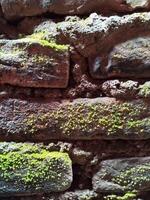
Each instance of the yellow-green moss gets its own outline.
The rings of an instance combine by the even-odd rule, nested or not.
[[[46,65],[52,62],[54,62],[54,59],[52,57],[45,55],[39,54],[35,54],[30,57],[31,62],[37,64],[45,66]]]
[[[150,171],[150,164],[146,164],[144,165],[137,165],[137,166],[120,172],[118,176],[113,178],[112,180],[113,182],[118,184],[124,187],[126,188],[124,189],[128,189],[132,190],[137,189],[138,191],[138,188],[142,186],[142,184],[146,185],[145,184],[150,182],[150,175],[149,177]]]
[[[139,94],[141,97],[145,97],[146,98],[150,97],[150,82],[146,82],[146,83],[140,86],[139,89]]]
[[[129,132],[132,130],[137,134],[143,133],[145,124],[150,124],[150,119],[142,119],[144,120],[139,119],[142,114],[147,110],[146,106],[139,104],[135,105],[131,103],[120,103],[122,104],[108,105],[99,104],[93,105],[80,104],[72,105],[68,105],[66,106],[45,114],[35,115],[31,115],[25,120],[26,128],[26,133],[35,133],[38,131],[38,127],[48,128],[53,129],[54,126],[56,130],[58,130],[65,134],[69,135],[80,132],[80,134],[85,133],[91,133],[95,131],[100,130],[106,134],[111,135],[123,133],[125,129]]]
[[[39,33],[35,33],[25,38],[28,39],[31,41],[40,43],[42,46],[48,47],[56,50],[57,51],[66,51],[70,48],[69,47],[68,45],[57,44],[54,40],[49,39],[51,40],[47,40],[45,37],[46,33],[44,32],[37,32]]]
[[[26,188],[27,187],[31,187],[33,186],[37,188],[44,182],[49,182],[47,181],[54,182],[52,181],[57,182],[61,181],[63,171],[64,169],[71,165],[71,161],[67,153],[55,152],[50,152],[44,149],[40,149],[40,147],[28,144],[24,144],[14,151],[6,153],[6,152],[0,154],[0,176],[1,180],[7,181],[9,182],[13,181],[15,185],[16,184],[24,184]]]
[[[135,200],[136,196],[137,196],[135,192],[127,192],[126,194],[122,196],[116,195],[109,195],[105,197],[104,196],[104,200]]]

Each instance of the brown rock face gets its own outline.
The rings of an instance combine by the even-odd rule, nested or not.
[[[10,0],[0,0],[0,200],[107,200],[149,200],[150,193],[150,72],[150,0],[144,0]]]
[[[78,52],[85,57],[92,58],[96,56],[103,56],[104,62],[106,57],[107,59],[108,54],[112,49],[115,45],[126,41],[136,37],[147,35],[149,31],[150,13],[144,13],[136,13],[129,15],[121,16],[112,16],[108,17],[98,16],[96,13],[92,14],[87,18],[85,20],[81,19],[82,20],[72,18],[68,21],[58,23],[57,28],[57,37],[59,41],[63,40],[71,44],[75,47]],[[106,59],[106,63],[108,62]]]
[[[26,139],[32,141],[39,141],[43,142],[46,141],[62,139],[71,140],[93,140],[97,139],[114,140],[118,139],[133,140],[144,140],[150,138],[149,132],[150,128],[150,108],[149,103],[144,102],[139,100],[131,101],[117,101],[113,98],[97,98],[92,100],[86,99],[80,99],[70,102],[65,101],[60,103],[56,101],[51,102],[37,102],[21,101],[14,99],[5,100],[1,102],[1,116],[0,120],[1,134],[0,133],[1,140],[16,140],[25,141]]]
[[[35,0],[37,1],[31,0],[24,1],[18,0],[2,0],[1,2],[2,10],[6,18],[11,20],[13,19],[22,17],[27,16],[31,16],[40,15],[47,12],[62,15],[85,15],[89,14],[93,12],[104,13],[104,14],[121,13],[132,12],[137,9],[142,9],[146,11],[150,8],[149,4],[149,0],[141,0],[143,1],[137,0],[104,0],[106,1],[100,0],[96,1],[96,0],[91,1],[89,0],[85,0],[82,2],[79,0],[61,0],[57,1],[53,0],[48,1],[42,0]]]
[[[125,191],[132,190],[132,188],[136,189],[139,191],[149,190],[149,179],[146,174],[149,174],[149,168],[150,158],[148,157],[144,158],[140,158],[120,159],[103,161],[100,165],[100,169],[98,173],[94,176],[93,181],[94,186],[97,191],[106,193],[113,192],[120,192]]]
[[[114,47],[112,51],[108,56],[108,58],[107,65],[103,66],[103,62],[102,58],[98,57],[96,57],[92,65],[91,66],[91,73],[93,77],[93,78],[97,78],[102,79],[108,77],[114,77],[141,78],[149,78],[150,76],[149,72],[150,66],[149,52],[150,50],[149,41],[150,43],[149,37],[141,37],[143,38],[138,38],[125,42]]]
[[[47,12],[52,13],[64,15],[75,15],[77,14],[84,15],[88,14],[92,12],[108,12],[110,13],[114,11],[115,12],[128,12],[138,7],[143,8],[148,8],[149,4],[148,0],[141,3],[137,1],[133,0],[128,1],[116,0],[115,1],[111,0],[104,0],[106,1],[100,0],[96,1],[96,0],[91,1],[89,0],[85,0],[82,2],[79,0],[62,0],[58,1],[52,0],[48,1],[42,0],[35,0],[37,1],[31,0],[24,1],[18,0],[2,0],[1,3],[2,8],[3,12],[7,19],[12,19],[20,17],[29,16],[33,16],[42,14]]]
[[[48,41],[36,38],[39,36],[34,35],[35,38],[27,38],[10,41],[6,40],[2,40],[0,43],[1,48],[0,57],[0,70],[1,74],[0,81],[1,84],[8,84],[21,86],[28,87],[36,87],[59,88],[63,88],[67,87],[69,76],[69,57],[68,46],[58,45],[53,42],[48,42]]]

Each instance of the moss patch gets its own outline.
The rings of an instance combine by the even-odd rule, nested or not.
[[[150,182],[150,164],[146,164],[144,165],[138,165],[135,167],[125,170],[120,173],[119,174],[118,176],[113,178],[112,181],[126,188],[128,188],[132,190],[140,188],[143,185],[147,185],[145,184]]]
[[[128,133],[132,131],[136,134],[143,134],[145,126],[150,124],[150,119],[148,118],[140,119],[141,115],[145,115],[147,111],[147,107],[143,104],[121,103],[122,104],[107,105],[101,104],[97,104],[87,105],[85,104],[67,105],[51,112],[44,114],[35,115],[31,115],[23,122],[26,126],[26,133],[34,133],[38,132],[39,128],[37,127],[47,128],[61,131],[64,134],[68,135],[75,134],[79,132],[80,134],[85,133],[92,133],[100,130],[104,133],[108,135],[114,135],[127,132]]]
[[[59,186],[68,184],[64,178],[65,174],[70,167],[71,165],[71,161],[67,153],[55,152],[50,152],[43,148],[38,147],[37,145],[24,144],[17,148],[16,144],[16,149],[8,152],[4,152],[0,154],[0,179],[6,182],[12,182],[16,185],[22,185],[26,188],[35,188],[35,190],[37,190],[41,189],[44,184],[46,183],[54,185],[55,184]],[[10,145],[10,149],[15,147],[14,143],[13,145]]]
[[[109,195],[105,197],[104,196],[104,200],[135,200],[136,196],[137,196],[136,193],[132,192],[127,192],[126,194],[122,196],[114,195]]]
[[[45,37],[46,33],[42,32],[38,32],[40,33],[35,33],[25,38],[26,40],[30,40],[31,41],[40,43],[42,46],[51,48],[56,50],[57,51],[66,51],[70,48],[69,47],[68,45],[64,45],[58,44],[53,40],[47,40]]]
[[[139,94],[141,97],[150,98],[150,82],[146,82],[146,83],[140,86],[139,89]]]

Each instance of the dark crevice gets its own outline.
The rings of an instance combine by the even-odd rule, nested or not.
[[[69,190],[70,191],[77,189],[82,190],[87,189],[92,190],[92,181],[90,177],[87,177],[85,170],[85,167],[83,167],[78,164],[73,164],[73,182]]]

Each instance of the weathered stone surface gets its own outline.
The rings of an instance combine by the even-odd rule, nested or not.
[[[115,45],[141,35],[147,35],[150,30],[149,28],[150,20],[150,12],[146,13],[137,13],[120,17],[121,16],[115,16],[107,17],[99,16],[96,14],[91,14],[88,18],[79,20],[79,19],[71,21],[72,20],[63,22],[57,23],[57,36],[58,40],[66,41],[68,44],[72,44],[80,54],[86,57],[91,57],[88,62],[92,64],[96,56],[100,59],[100,63],[102,63],[102,67],[105,63],[107,66],[108,58],[107,60],[108,53]],[[101,55],[103,59],[101,61]],[[53,32],[50,33],[53,35]]]
[[[127,12],[134,11],[134,9],[138,8],[149,9],[149,0],[144,0],[140,2],[139,0],[124,0],[126,1],[120,0],[92,0],[94,1],[86,0],[82,1],[78,0],[60,0],[62,1],[51,0],[47,1],[43,0],[26,0],[28,1],[22,0],[1,0],[2,11],[7,19],[15,19],[20,17],[29,16],[41,15],[48,12],[51,13],[65,15],[75,15],[77,14],[84,15],[88,14],[92,12],[104,13],[123,12]]]
[[[94,191],[86,190],[77,190],[73,192],[67,192],[63,194],[55,195],[51,196],[46,198],[45,200],[93,200],[98,199],[100,200],[100,198],[98,198],[98,193],[97,195]]]
[[[87,185],[88,180],[92,178],[92,174],[96,171],[100,161],[112,158],[136,156],[149,156],[150,151],[149,147],[150,141],[134,141],[136,142],[131,141],[125,142],[120,140],[118,141],[100,141],[96,140],[91,142],[87,141],[79,142],[80,141],[74,142],[70,141],[70,143],[62,142],[55,143],[51,143],[45,148],[49,151],[55,151],[68,152],[73,162],[74,178],[74,183],[73,181],[72,186],[69,190],[62,193],[58,193],[46,195],[27,197],[23,197],[19,198],[15,197],[14,198],[9,197],[5,199],[1,198],[3,200],[42,200],[78,200],[83,200],[83,197],[89,197],[90,200],[103,200],[101,193],[100,192],[98,196],[96,192],[93,192],[93,188],[91,186],[91,184]],[[91,152],[93,159],[89,158],[87,162],[85,163],[78,162],[73,156],[72,153],[74,153],[73,149],[75,148],[75,150],[77,145],[78,147],[78,151],[80,147],[82,150]],[[76,191],[77,187],[81,187],[82,184],[82,188],[82,189]],[[84,190],[83,188],[92,188],[89,192],[89,190]],[[120,197],[125,195],[121,194],[116,196]],[[144,198],[142,199],[144,200],[148,200],[150,199]],[[75,188],[73,192],[72,188]],[[113,193],[109,193],[109,197],[111,194]],[[126,196],[129,193],[127,192]],[[148,193],[147,196],[149,197]],[[86,173],[89,172],[89,174]],[[91,161],[91,166],[90,164]]]
[[[119,77],[138,78],[150,77],[150,38],[148,37],[144,37],[142,38],[137,38],[118,45],[113,50],[108,57],[108,65],[107,65],[102,68],[101,69],[100,60],[99,61],[99,67],[98,64],[96,70],[94,66],[91,69],[93,78],[98,78],[115,77]]]
[[[82,56],[88,58],[88,61],[90,72],[93,78],[98,79],[102,79],[110,77],[123,77],[138,78],[149,77],[149,37],[146,37],[150,30],[149,28],[150,20],[150,12],[146,13],[137,13],[120,17],[120,16],[103,17],[96,14],[92,14],[85,20],[74,17],[67,18],[64,22],[55,23],[51,21],[42,22],[39,26],[35,27],[35,32],[42,32],[42,30],[46,30],[44,34],[46,38],[51,38],[56,39],[57,42],[63,44],[67,44],[74,47],[77,52]],[[145,58],[145,61],[142,60]]]
[[[4,140],[31,140],[46,141],[52,139],[70,139],[74,140],[81,139],[85,140],[94,139],[146,139],[150,138],[150,107],[149,103],[141,100],[129,101],[117,101],[112,98],[97,98],[95,99],[79,99],[72,102],[66,101],[59,102],[55,101],[51,102],[43,101],[42,102],[26,101],[14,99],[2,100],[0,106],[0,138]]]
[[[150,94],[150,61],[150,11],[150,0],[144,0],[9,0],[0,0],[0,114],[0,196],[8,196],[8,200],[115,200],[149,200],[150,192]],[[28,142],[38,142],[40,144],[26,143]],[[16,141],[25,143],[11,143]],[[44,142],[44,145],[39,142]]]
[[[16,196],[13,198],[14,197],[2,199],[0,200],[103,200],[103,198],[100,198],[98,194],[91,190],[76,190],[71,192],[69,192],[69,191],[62,194],[63,193],[53,194],[52,194],[44,196],[43,195],[41,196],[24,197],[18,198]]]
[[[150,179],[149,175],[150,171],[150,157],[133,157],[135,158],[122,159],[118,159],[102,161],[100,164],[100,168],[98,172],[94,175],[93,180],[93,186],[95,191],[97,192],[114,194],[119,193],[136,190],[139,192],[149,191],[150,189]]]
[[[127,5],[128,4],[133,8],[140,8],[147,7],[149,4],[149,0],[141,0],[143,1],[139,0],[126,0]]]
[[[109,200],[143,200],[145,199],[138,198],[136,192],[132,191],[134,192],[128,192],[123,195],[113,195],[115,194],[111,195],[107,195],[103,197],[105,198],[102,199]]]
[[[105,81],[102,85],[102,90],[106,96],[113,97],[120,99],[133,99],[137,98],[139,89],[138,87],[139,83],[137,81],[127,80],[129,81],[112,80],[107,80],[109,81]],[[140,85],[141,89],[143,86],[144,85]],[[140,96],[142,96],[141,94]]]
[[[150,81],[145,82],[142,86],[141,84],[139,87],[139,96],[143,98],[148,98],[149,100],[150,96]]]
[[[64,88],[67,86],[69,77],[69,58],[68,47],[64,45],[59,45],[54,42],[49,42],[46,40],[42,39],[42,34],[38,33],[40,34],[35,34],[28,37],[16,40],[1,40],[0,43],[1,50],[0,53],[0,74],[1,72],[0,83],[3,84],[7,84],[20,86],[27,87],[34,87],[57,88]]]
[[[26,35],[32,34],[34,30],[35,29],[37,28],[34,28],[40,24],[42,24],[42,22],[47,20],[46,18],[37,16],[38,17],[26,17],[20,21],[17,25],[17,29],[20,34],[22,34],[22,33]],[[51,20],[49,19],[48,21],[50,22]],[[45,31],[44,28],[43,30]]]
[[[30,143],[2,143],[1,141],[0,146],[0,195],[4,196],[11,195],[27,195],[43,193],[58,192],[67,190],[70,186],[72,182],[72,170],[71,161],[67,153],[56,152],[56,151],[51,152],[45,148],[47,147],[42,145],[37,145]]]
[[[139,0],[127,0],[126,2],[133,8],[138,8],[147,7],[149,4],[149,0],[141,0],[143,1]]]

